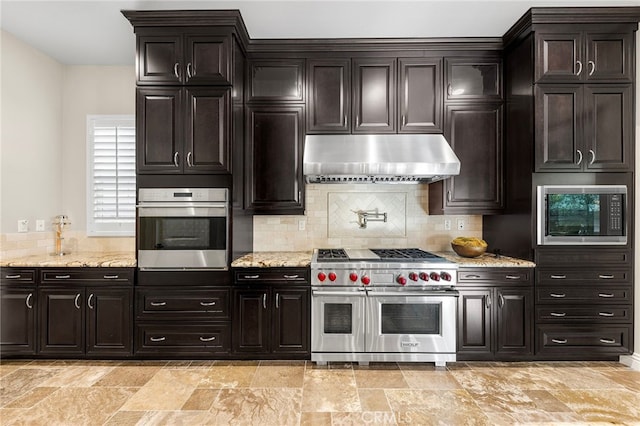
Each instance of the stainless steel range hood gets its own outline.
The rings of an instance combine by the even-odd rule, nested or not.
[[[391,134],[361,135],[342,134],[338,135],[307,135],[305,141],[303,172],[308,183],[407,183],[434,182],[460,173],[460,162],[444,137],[439,134]]]

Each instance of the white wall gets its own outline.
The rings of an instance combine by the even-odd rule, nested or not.
[[[9,33],[1,31],[1,127],[0,156],[1,160],[0,185],[0,233],[17,233],[17,219],[28,219],[31,230],[35,229],[35,219],[46,219],[49,223],[54,215],[63,213],[63,191],[62,174],[63,164],[62,123],[63,83],[64,67],[53,59],[17,39]]]

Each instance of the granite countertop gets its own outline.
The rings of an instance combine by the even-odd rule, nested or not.
[[[270,251],[268,252],[253,252],[245,255],[233,261],[231,267],[242,268],[269,267],[308,267],[310,264],[312,253],[311,251],[285,252]]]
[[[506,267],[529,268],[533,268],[536,266],[534,262],[502,255],[497,257],[493,254],[487,254],[487,253],[475,258],[468,258],[462,257],[451,251],[452,252],[436,252],[436,254],[456,263],[461,267]]]
[[[83,253],[73,253],[62,256],[56,256],[47,254],[33,255],[15,258],[0,259],[0,267],[136,267],[137,263],[134,252],[109,252],[103,253],[85,252]]]

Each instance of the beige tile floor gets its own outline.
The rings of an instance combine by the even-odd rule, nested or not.
[[[640,424],[640,373],[613,362],[495,363],[453,363],[439,369],[428,363],[409,364],[383,363],[366,366],[338,363],[322,367],[310,362],[298,361],[20,361],[4,360],[0,365],[0,425],[202,425],[206,424],[321,425],[442,424],[449,425],[576,424]]]

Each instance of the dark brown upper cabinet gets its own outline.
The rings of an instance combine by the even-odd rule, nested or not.
[[[248,101],[269,101],[302,102],[304,98],[304,60],[290,59],[257,59],[250,62],[250,73],[248,93]]]
[[[443,101],[442,96],[442,59],[407,59],[399,58],[399,67],[398,108],[399,109],[398,126],[398,133],[438,133],[442,132]]]
[[[172,174],[209,173],[230,173],[230,160],[229,133],[231,105],[229,88],[203,87],[177,88],[147,88],[137,88],[137,170],[139,174],[152,173]]]
[[[501,72],[502,62],[498,59],[476,58],[449,58],[445,59],[446,69],[446,101],[493,101],[502,99],[502,70]]]
[[[591,81],[612,82],[633,82],[633,49],[634,43],[632,31],[622,32],[620,25],[580,25],[564,24],[566,25],[544,26],[535,34],[536,63],[535,72],[535,82],[554,82],[565,83]]]
[[[353,133],[396,133],[396,58],[358,58],[353,60],[353,83],[354,87],[353,94]]]
[[[623,171],[632,170],[633,86],[628,84],[540,84],[535,87],[535,111],[536,171]]]
[[[221,85],[230,85],[230,52],[232,36],[220,30],[209,29],[206,34],[191,34],[179,28],[146,28],[138,31],[137,44],[137,70],[138,84],[171,85],[193,84],[198,85],[206,84]]]
[[[334,60],[307,60],[307,88],[308,92],[307,129],[307,133],[349,133],[351,128],[351,59],[336,59]]]

